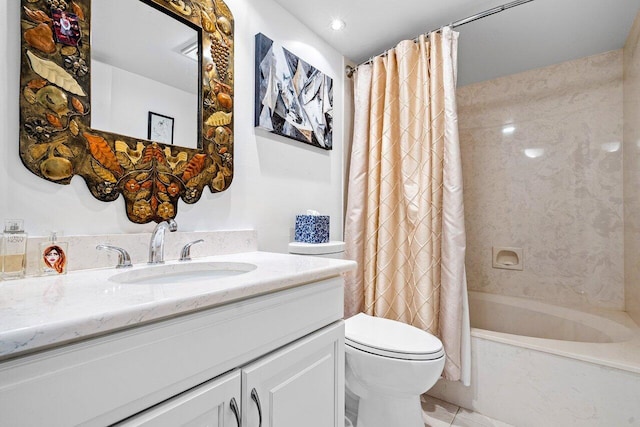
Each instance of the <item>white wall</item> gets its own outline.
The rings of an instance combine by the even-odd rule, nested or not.
[[[286,251],[295,214],[314,209],[331,216],[331,239],[342,238],[343,125],[343,93],[344,77],[342,56],[271,0],[226,0],[235,18],[235,176],[230,188],[222,193],[210,194],[207,189],[199,202],[194,205],[179,204],[176,219],[181,230],[188,231],[204,230],[257,229],[259,250]],[[153,228],[155,224],[137,225],[127,220],[123,200],[106,203],[93,199],[81,178],[75,177],[69,186],[58,185],[39,178],[28,171],[22,164],[18,155],[20,31],[20,1],[2,1],[0,5],[0,53],[5,60],[0,63],[0,179],[0,218],[24,217],[27,230],[33,235],[45,235],[53,228],[64,231],[65,235],[146,232]],[[334,78],[334,146],[331,152],[262,132],[253,128],[254,76],[254,36],[258,31],[264,34]]]
[[[198,142],[198,99],[197,90],[192,93],[177,88],[102,62],[92,59],[92,82],[100,82],[92,87],[91,98],[92,108],[91,128],[147,140],[148,132],[148,112],[153,112],[174,118],[173,144],[196,149]]]

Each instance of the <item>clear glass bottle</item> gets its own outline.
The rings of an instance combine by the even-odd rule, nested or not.
[[[52,231],[48,242],[45,242],[40,245],[40,275],[51,275],[66,274],[67,256],[68,243],[66,242],[58,241],[58,234],[56,231]]]
[[[2,256],[2,278],[6,280],[23,278],[25,275],[26,263],[27,234],[24,230],[23,225],[23,220],[6,220],[5,225],[2,242],[2,247],[0,253]]]

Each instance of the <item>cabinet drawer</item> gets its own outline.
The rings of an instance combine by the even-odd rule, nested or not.
[[[200,426],[215,427],[239,427],[240,413],[240,404],[241,380],[239,371],[235,371],[209,381],[199,386],[129,419],[117,424],[116,427],[170,427],[183,426],[196,427]],[[233,412],[231,400],[236,408],[238,416]]]
[[[75,344],[0,363],[0,412],[3,424],[14,426],[32,426],[107,425],[124,419],[221,374],[231,370],[342,318],[343,310],[342,278],[337,277],[229,304],[88,340]]]

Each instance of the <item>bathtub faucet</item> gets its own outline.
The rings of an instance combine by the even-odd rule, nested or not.
[[[164,242],[165,232],[167,229],[171,232],[175,232],[177,229],[177,223],[172,219],[157,224],[151,236],[149,251],[149,259],[148,264],[160,264],[164,263]]]

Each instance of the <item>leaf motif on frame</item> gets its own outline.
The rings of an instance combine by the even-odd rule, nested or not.
[[[169,175],[163,173],[159,173],[157,176],[158,180],[162,182],[163,184],[168,185],[171,183]]]
[[[156,182],[155,180],[155,185],[158,192],[162,193],[166,193],[167,191],[167,190],[163,183],[158,180]]]
[[[213,188],[217,190],[218,191],[222,191],[225,187],[225,180],[224,176],[222,172],[218,172],[218,173],[214,179],[213,178],[212,184]]]
[[[209,126],[224,126],[230,124],[232,119],[232,112],[227,113],[220,111],[214,113],[206,120],[205,124]]]
[[[78,113],[83,114],[84,114],[85,110],[84,106],[81,101],[74,97],[73,98],[72,96],[71,101],[73,107]]]
[[[91,161],[91,165],[93,170],[99,178],[101,178],[103,181],[113,183],[117,182],[117,180],[113,173],[103,167],[95,161]]]
[[[185,170],[188,165],[188,162],[184,161],[181,161],[177,163],[173,170],[174,174],[179,175],[181,175]]]
[[[137,193],[135,198],[136,200],[147,199],[150,195],[151,194],[149,190],[142,190]]]
[[[199,175],[191,179],[186,183],[186,187],[189,188],[195,188],[199,187],[202,183],[202,175]]]
[[[182,176],[183,181],[188,181],[200,173],[204,167],[206,156],[205,154],[195,154],[189,162]]]
[[[61,122],[59,118],[55,115],[54,114],[46,113],[46,117],[48,122],[53,126],[56,128],[60,129],[63,127]]]
[[[152,196],[150,200],[150,204],[153,212],[156,212],[158,207],[158,201],[156,197],[154,196]]]
[[[230,20],[232,20],[233,19],[232,14],[230,10],[226,4],[221,0],[214,0],[215,4],[215,8],[218,14],[226,17]]]
[[[28,103],[33,104],[37,101],[36,95],[34,91],[30,88],[29,87],[25,87],[23,91],[23,96],[24,96]]]
[[[119,152],[116,152],[116,157],[120,165],[126,170],[131,170],[135,168],[135,165],[126,153],[121,152],[117,151]]]
[[[201,9],[200,11],[201,15],[201,25],[203,29],[204,30],[209,33],[213,33],[216,29],[215,24],[215,19],[213,19],[205,11]]]
[[[24,12],[25,10],[25,15],[30,19],[35,22],[42,23],[46,23],[52,21],[52,19],[44,12],[40,10],[33,10],[25,6],[23,6]]]
[[[139,182],[145,181],[150,175],[148,172],[142,172],[144,173],[139,173],[139,174],[135,176],[135,180]]]
[[[77,15],[78,19],[83,20],[85,20],[84,13],[81,7],[74,1],[71,2],[71,8],[72,6],[73,13]]]
[[[126,153],[128,151],[129,147],[125,142],[120,140],[116,140],[114,144],[114,145],[116,152],[122,152]]]
[[[75,136],[77,136],[79,133],[79,127],[75,119],[72,119],[69,124],[69,129],[71,133]]]
[[[122,167],[121,167],[115,154],[104,138],[98,135],[91,134],[84,131],[83,135],[89,143],[89,148],[92,155],[98,162],[111,171],[120,174],[123,172]]]
[[[188,159],[188,155],[185,151],[180,151],[177,155],[173,156],[171,153],[171,149],[169,147],[165,147],[164,152],[168,163],[171,168],[171,169],[175,168],[176,164],[180,162],[181,161],[185,161]]]
[[[46,86],[47,82],[46,80],[42,79],[34,79],[30,81],[29,81],[27,85],[30,89],[40,89],[45,86]]]
[[[156,168],[157,171],[162,173],[171,174],[172,172],[172,171],[169,165],[165,164],[158,164]]]
[[[71,158],[75,156],[74,155],[70,148],[67,145],[63,144],[58,144],[55,149],[62,156],[67,158]]]
[[[147,163],[151,162],[154,158],[158,163],[162,164],[166,162],[166,158],[161,148],[157,144],[153,143],[145,148],[142,154],[142,162]]]
[[[27,51],[27,57],[29,58],[30,64],[34,72],[48,81],[76,95],[83,96],[87,95],[78,83],[73,76],[72,76],[60,66],[52,61],[40,58],[30,51]]]
[[[36,161],[40,160],[47,152],[50,147],[50,144],[36,144],[31,146],[30,146],[28,151],[32,158]]]

